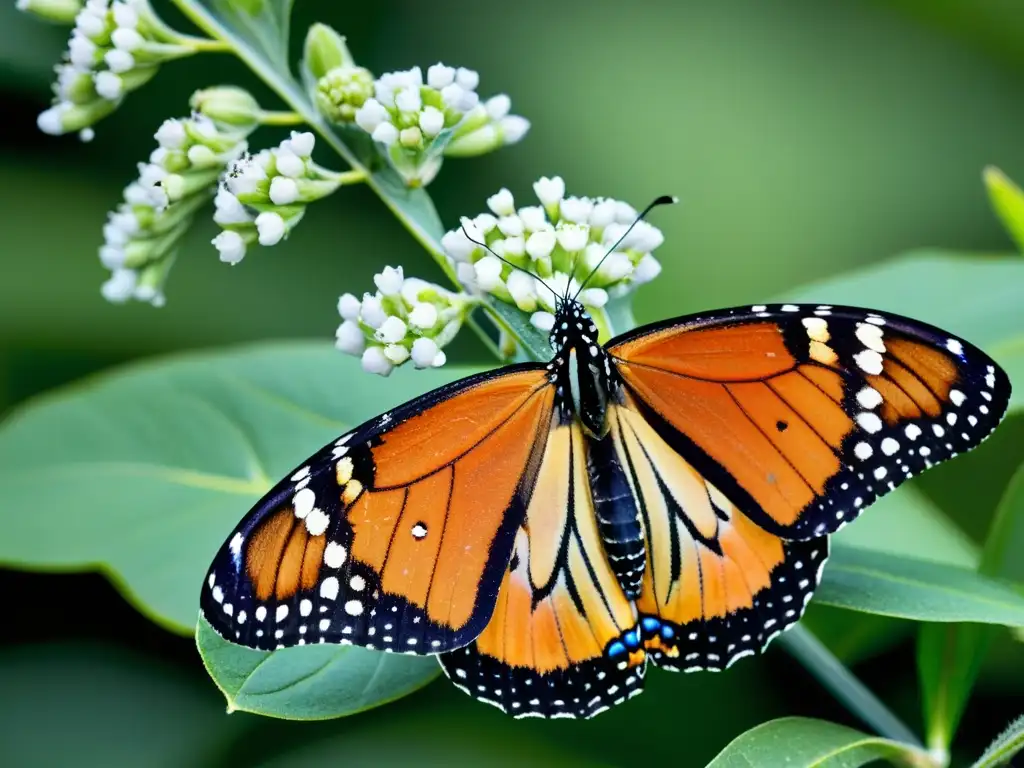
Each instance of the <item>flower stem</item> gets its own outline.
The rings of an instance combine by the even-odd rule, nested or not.
[[[304,117],[298,113],[293,111],[262,111],[259,120],[260,124],[267,126],[284,126],[303,125],[306,121]]]
[[[845,706],[878,734],[886,738],[906,744],[921,750],[922,755],[926,755],[922,744],[912,731],[867,688],[806,628],[798,624],[780,637],[778,642],[792,655],[828,690]],[[941,765],[932,759],[928,759],[931,765]]]

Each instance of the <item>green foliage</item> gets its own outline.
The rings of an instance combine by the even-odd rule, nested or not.
[[[985,655],[997,631],[992,628],[976,624],[946,625],[925,624],[921,628],[918,639],[918,660],[928,741],[932,748],[948,749],[975,682]],[[1024,585],[1024,564],[1018,554],[1024,550],[1024,465],[1013,477],[999,505],[978,566],[979,573]]]
[[[1004,732],[999,735],[972,768],[992,768],[1011,765],[1012,758],[1024,748],[1024,715],[1010,724]]]
[[[1024,252],[1024,191],[998,169],[994,167],[985,168],[984,178],[991,202],[994,209],[1012,239],[1020,250]]]
[[[65,394],[43,398],[9,418],[0,431],[0,491],[11,506],[46,510],[47,514],[11,515],[0,538],[0,561],[34,569],[101,569],[113,578],[140,609],[167,627],[184,634],[193,632],[200,585],[212,556],[240,517],[273,483],[301,460],[365,418],[468,372],[457,368],[425,372],[401,371],[384,381],[364,374],[355,362],[323,344],[266,344],[213,354],[191,354],[140,365],[75,386]],[[103,499],[84,515],[82,499]]]
[[[895,765],[918,766],[931,764],[928,756],[916,748],[891,740],[870,736],[844,726],[820,720],[793,717],[774,720],[747,731],[732,742],[709,764],[707,768],[751,768],[765,766],[790,766],[794,768],[854,768],[884,759]]]
[[[315,720],[351,715],[402,697],[427,684],[442,672],[435,658],[381,653],[354,646],[322,645],[289,648],[271,653],[257,651],[227,642],[216,633],[204,619],[200,618],[196,639],[199,651],[207,670],[227,699],[229,711],[239,710],[288,719]]]

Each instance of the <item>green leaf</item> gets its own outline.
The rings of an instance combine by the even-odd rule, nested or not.
[[[527,314],[515,307],[488,295],[485,299],[487,310],[495,316],[500,324],[508,329],[522,343],[519,353],[523,360],[538,362],[545,362],[551,358],[551,348],[547,334],[532,325]]]
[[[235,37],[258,52],[283,72],[289,72],[288,62],[289,26],[293,0],[198,0],[194,5],[201,6],[222,27],[230,30]]]
[[[995,628],[976,624],[952,625],[927,624],[922,626],[918,638],[917,657],[929,747],[948,749],[954,735],[987,651],[996,634]],[[1024,550],[1024,465],[1014,475],[1000,502],[982,553],[978,570],[982,575],[1024,583],[1024,564],[1018,554]]]
[[[998,168],[989,165],[984,172],[984,180],[993,208],[1009,234],[1020,250],[1024,252],[1024,192]]]
[[[206,669],[227,699],[229,711],[239,710],[280,718],[300,720],[317,720],[346,716],[396,700],[426,685],[440,674],[440,668],[435,658],[383,653],[354,646],[316,645],[283,649],[273,652],[263,652],[243,647],[223,640],[202,617],[197,626],[196,642]]]
[[[760,768],[764,766],[789,766],[793,768],[852,768],[885,759],[894,765],[925,766],[934,764],[927,754],[916,748],[896,741],[870,736],[842,725],[815,719],[792,717],[774,720],[751,729],[735,739],[708,764],[708,768]]]
[[[963,568],[842,545],[835,545],[815,598],[817,602],[853,610],[921,621],[946,622],[974,622],[1012,626],[1024,626],[1024,597],[1008,586]]]
[[[795,302],[813,302],[857,305],[901,314],[933,324],[966,338],[993,356],[1017,383],[1010,404],[1011,410],[1024,407],[1024,326],[1021,319],[1020,298],[1024,293],[1024,260],[1016,256],[963,255],[940,251],[917,251],[880,264],[794,289],[778,299]]]
[[[1007,729],[997,737],[977,762],[973,764],[972,768],[994,768],[998,766],[1010,765],[1012,758],[1024,748],[1024,715],[1013,721]]]
[[[234,526],[278,477],[345,430],[426,390],[471,372],[454,368],[434,371],[399,370],[386,380],[363,373],[358,362],[321,343],[274,343],[203,354],[180,355],[128,366],[28,404],[0,425],[0,495],[5,505],[5,528],[0,540],[0,562],[18,567],[44,570],[97,569],[106,573],[141,611],[176,632],[193,633],[200,585],[212,556]]]

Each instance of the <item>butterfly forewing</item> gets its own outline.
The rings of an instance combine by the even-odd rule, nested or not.
[[[784,538],[805,539],[832,533],[857,516],[867,505],[915,474],[978,445],[993,430],[1006,410],[1010,389],[1005,373],[983,352],[966,341],[931,326],[894,315],[855,308],[820,305],[783,305],[740,308],[673,321],[613,340],[608,347],[628,390],[635,396],[641,411],[658,433],[758,525]]]
[[[520,366],[464,380],[430,393],[361,426],[319,451],[267,494],[245,518],[215,558],[200,599],[204,616],[223,637],[264,650],[301,644],[331,642],[413,653],[436,653],[465,645],[481,632],[489,619],[539,465],[555,394],[542,366]]]

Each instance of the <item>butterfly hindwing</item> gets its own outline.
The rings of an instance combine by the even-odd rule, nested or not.
[[[608,343],[616,368],[646,418],[668,443],[760,527],[786,539],[810,539],[837,531],[873,501],[917,473],[976,446],[995,428],[1007,407],[1011,387],[1005,373],[979,348],[934,327],[895,315],[849,307],[789,304],[731,309],[643,328]]]
[[[517,533],[516,543],[491,622],[473,644],[439,657],[443,668],[454,684],[471,695],[517,717],[590,717],[641,692],[646,661],[632,605],[623,594],[603,552],[588,482],[584,436],[578,424],[571,422],[553,427],[524,524]]]
[[[465,645],[482,631],[492,611],[535,478],[553,408],[554,391],[542,366],[524,365],[465,379],[416,399],[361,426],[320,450],[268,493],[241,522],[217,555],[200,597],[203,614],[219,634],[234,642],[265,650],[301,644],[331,642],[412,653],[437,653]]]
[[[722,670],[741,657],[759,652],[778,634],[800,618],[817,585],[828,554],[828,537],[799,541],[785,541],[754,524],[725,495],[664,441],[636,408],[635,402],[628,397],[625,404],[609,408],[609,439],[614,446],[618,460],[609,468],[622,475],[622,484],[629,489],[628,503],[638,509],[646,545],[646,567],[637,604],[644,643],[656,665],[676,671]]]

